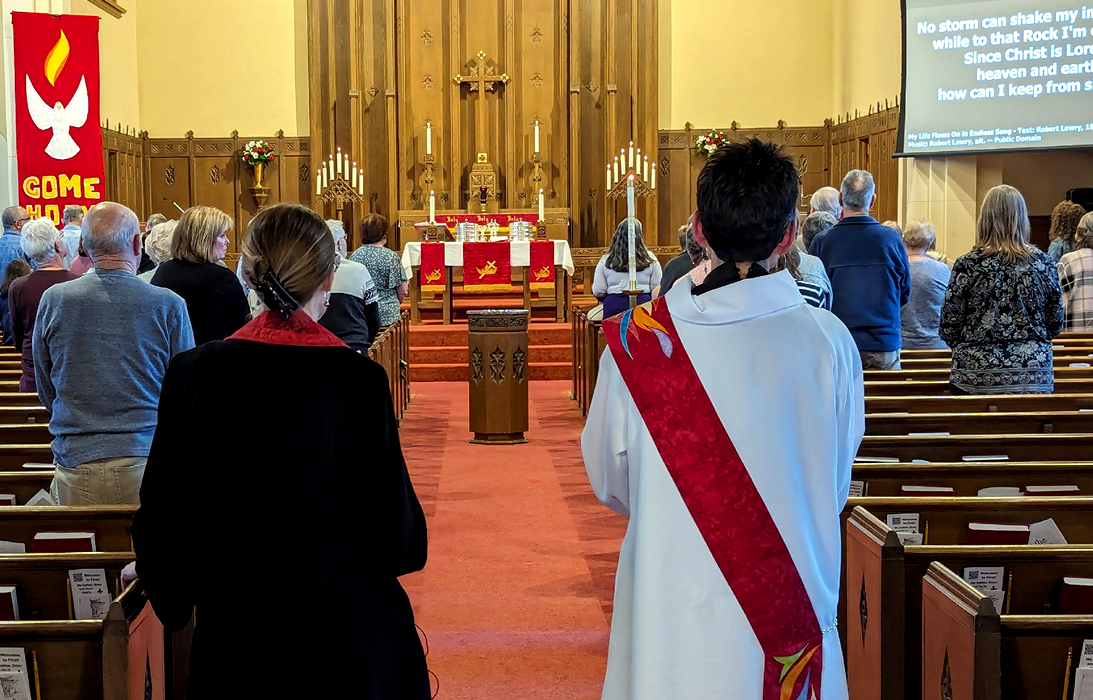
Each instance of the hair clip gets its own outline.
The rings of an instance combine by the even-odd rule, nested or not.
[[[258,286],[258,291],[266,305],[279,313],[283,321],[287,321],[289,317],[299,309],[300,305],[284,286],[271,269],[266,272]]]

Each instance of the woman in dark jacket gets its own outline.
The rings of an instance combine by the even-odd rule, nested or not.
[[[222,340],[241,328],[249,320],[250,311],[245,292],[235,275],[220,263],[225,257],[229,243],[228,235],[233,226],[232,219],[225,213],[212,207],[198,206],[186,210],[179,220],[171,246],[171,259],[158,266],[151,280],[152,284],[174,291],[185,300],[197,346],[213,340]]]
[[[196,698],[293,697],[427,700],[430,693],[428,674],[410,603],[397,577],[423,568],[426,558],[426,525],[401,452],[392,400],[383,368],[352,350],[316,322],[325,310],[336,267],[335,245],[322,219],[302,206],[281,204],[261,212],[252,222],[243,251],[245,276],[269,309],[227,340],[202,345],[173,359],[163,384],[158,425],[141,491],[141,506],[132,527],[138,575],[159,618],[170,631],[183,628],[200,607],[193,646],[188,695]]]

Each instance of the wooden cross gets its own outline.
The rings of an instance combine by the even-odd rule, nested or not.
[[[465,76],[461,74],[454,75],[454,82],[458,85],[469,85],[469,92],[479,92],[479,97],[476,106],[476,148],[478,153],[485,153],[485,149],[488,144],[486,126],[485,101],[485,92],[495,92],[497,83],[504,85],[510,80],[509,76],[505,72],[499,76],[495,75],[495,68],[486,64],[487,53],[480,51],[477,55],[478,62],[469,66],[469,75]]]

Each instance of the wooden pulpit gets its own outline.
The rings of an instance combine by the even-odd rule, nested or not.
[[[474,436],[471,442],[475,444],[517,444],[526,443],[525,433],[529,427],[528,351],[529,345],[528,327],[530,315],[529,310],[488,310],[468,312],[470,364],[470,429]]]

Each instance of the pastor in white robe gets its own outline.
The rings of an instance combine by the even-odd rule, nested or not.
[[[684,279],[665,296],[674,325],[696,371],[782,537],[799,572],[824,633],[822,687],[824,700],[846,700],[847,689],[839,637],[836,629],[841,560],[840,514],[848,498],[852,463],[864,432],[863,374],[859,354],[849,331],[832,313],[806,305],[790,273],[784,272],[742,281],[694,297],[692,280]],[[582,452],[591,484],[600,501],[630,519],[619,557],[603,700],[759,700],[763,692],[764,651],[688,510],[653,441],[608,349],[602,358],[599,377],[582,440]]]

